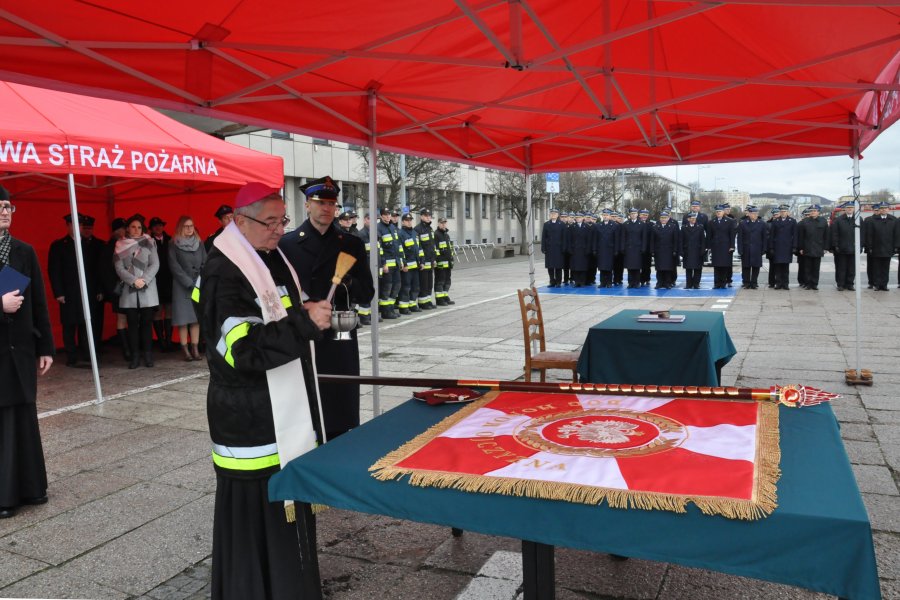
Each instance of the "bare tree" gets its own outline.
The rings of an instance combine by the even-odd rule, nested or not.
[[[894,198],[893,194],[889,188],[883,188],[867,195],[867,201],[872,203],[876,203],[887,202],[892,203],[894,202]]]
[[[445,192],[458,188],[458,180],[459,164],[409,155],[406,155],[406,174],[407,202],[413,212],[426,208],[433,210],[438,204],[443,205]],[[401,168],[401,155],[387,152],[378,152],[377,159],[379,176],[379,200],[390,209],[400,206],[402,185]],[[362,148],[356,151],[363,163],[362,173],[363,179],[368,179],[369,159],[369,148]],[[368,193],[365,185],[360,193]]]
[[[636,206],[648,209],[653,217],[657,217],[662,210],[667,207],[669,199],[668,195],[672,188],[670,184],[660,178],[648,176],[636,179],[631,186],[632,194]]]
[[[595,211],[602,198],[602,192],[596,172],[588,171],[560,173],[560,192],[554,200],[554,204],[560,209],[570,211]]]
[[[527,229],[527,224],[529,216],[527,212],[526,199],[525,177],[521,174],[503,171],[488,171],[487,185],[489,192],[495,196],[503,213],[507,212],[516,219],[519,225],[520,237],[520,254],[527,253],[528,236]],[[540,176],[531,176],[532,207],[541,203],[548,198],[544,177]]]

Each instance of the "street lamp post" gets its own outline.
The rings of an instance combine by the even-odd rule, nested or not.
[[[698,165],[697,167],[698,175],[697,173],[698,193],[703,190],[702,189],[700,173],[701,169],[706,169],[710,168],[710,165]]]

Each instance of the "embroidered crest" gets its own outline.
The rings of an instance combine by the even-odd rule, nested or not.
[[[597,421],[590,423],[585,423],[579,419],[559,428],[559,438],[566,439],[574,435],[580,440],[611,444],[623,443],[629,441],[629,436],[641,436],[645,433],[637,430],[639,425],[633,423],[629,423],[622,421]]]
[[[261,301],[267,315],[271,318],[275,318],[282,314],[283,307],[282,307],[280,298],[271,290],[266,290],[263,294]]]

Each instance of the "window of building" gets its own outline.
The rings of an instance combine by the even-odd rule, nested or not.
[[[452,196],[448,196],[445,200],[445,216],[449,219],[454,217],[454,200]]]
[[[513,235],[513,237],[511,237],[511,243],[513,243],[513,245],[516,241],[516,239]]]
[[[488,200],[486,197],[482,196],[481,205],[481,217],[482,219],[486,219],[488,215],[487,212]]]
[[[317,145],[330,146],[331,144],[330,140],[318,138],[313,138],[313,144]]]
[[[354,144],[348,144],[348,146],[349,150],[358,152],[364,150],[364,147],[360,145]]]
[[[503,202],[497,199],[496,203],[497,211],[496,218],[499,220],[503,218]]]
[[[482,241],[483,244],[486,244],[487,242],[487,238],[483,238]]]
[[[465,207],[464,205],[465,213],[465,219],[472,219],[471,210],[471,195],[466,193],[465,198]],[[469,243],[471,242],[466,242]]]
[[[466,239],[465,242],[466,245],[470,245],[472,243],[471,240],[472,239]]]
[[[277,130],[271,130],[271,136],[272,138],[288,140],[292,139],[292,135],[288,132]]]

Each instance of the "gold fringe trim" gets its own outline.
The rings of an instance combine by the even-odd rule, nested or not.
[[[288,523],[296,523],[296,510],[294,501],[289,503],[285,503],[285,509],[286,519]],[[319,504],[311,504],[311,510],[313,515],[317,515],[329,508],[327,505]]]
[[[285,503],[285,509],[286,519],[288,523],[296,523],[296,511],[294,502],[290,501]]]
[[[706,515],[720,515],[730,519],[753,520],[764,518],[777,508],[777,482],[780,478],[779,407],[776,403],[758,402],[756,460],[752,495],[750,500],[710,496],[694,496],[613,489],[587,485],[434,471],[426,471],[394,466],[419,450],[436,437],[494,399],[499,392],[491,392],[485,396],[435,425],[378,461],[368,469],[374,478],[384,481],[397,480],[408,475],[411,486],[449,488],[470,492],[522,496],[539,499],[558,500],[596,505],[605,501],[610,507],[623,509],[662,510],[685,514],[687,503],[693,503]]]

